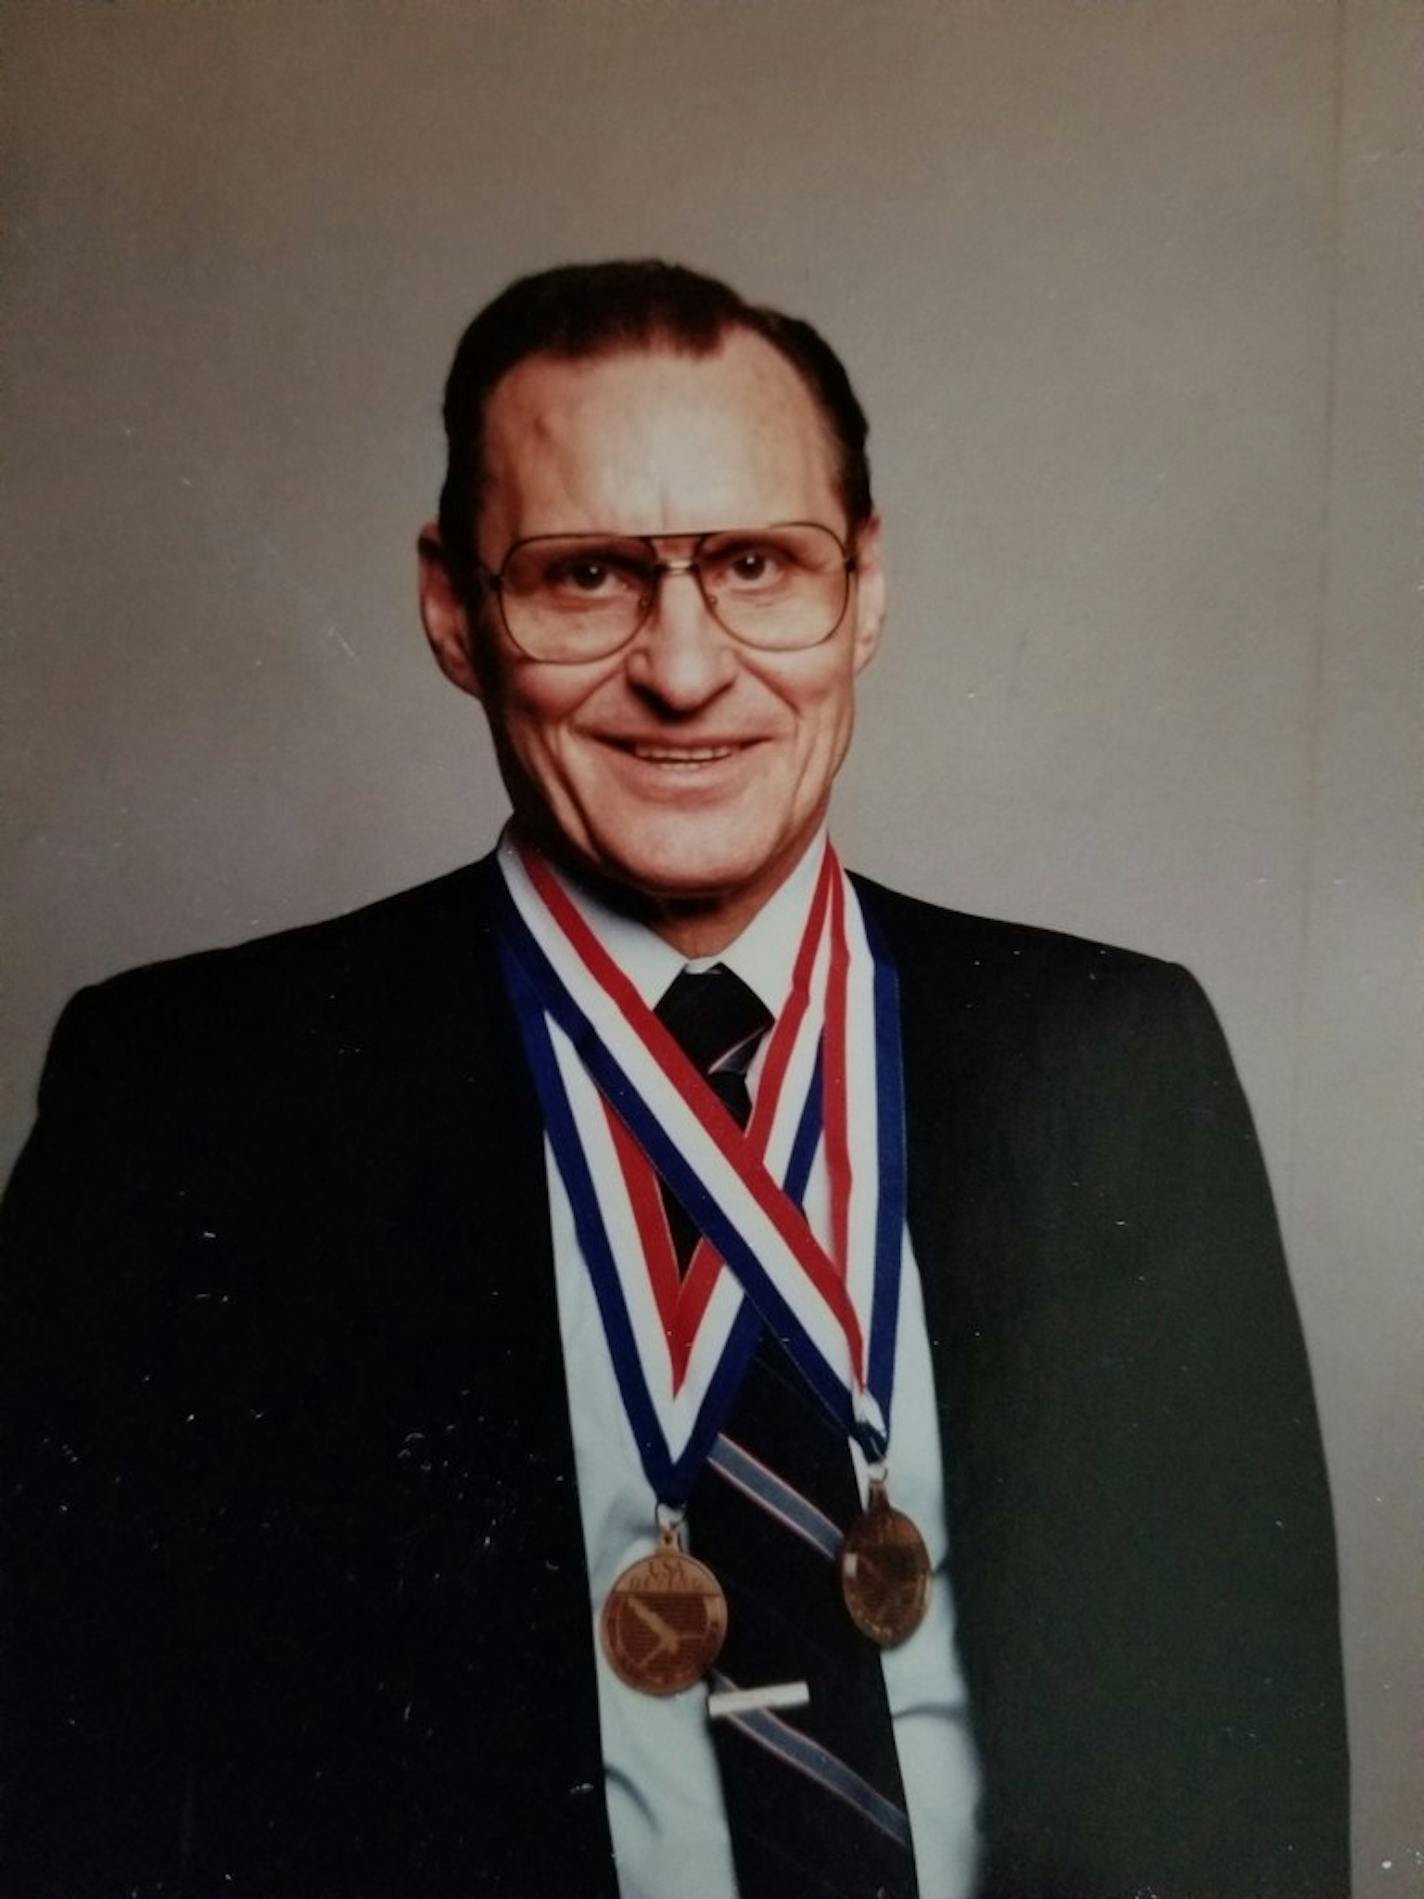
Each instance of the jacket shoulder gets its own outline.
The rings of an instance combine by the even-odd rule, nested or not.
[[[487,859],[344,913],[231,944],[206,949],[126,969],[79,992],[85,1011],[109,1013],[180,1006],[187,1000],[240,1002],[245,993],[279,993],[284,986],[341,982],[389,969],[392,964],[419,958],[425,945],[433,950],[465,932],[483,935],[492,859]]]
[[[1180,964],[1139,951],[1037,926],[952,911],[856,877],[865,912],[878,932],[897,972],[904,1016],[916,1040],[937,1047],[940,1061],[980,1056],[1008,1072],[1124,1078],[1140,1072],[1143,1063],[1164,1062],[1210,1076],[1208,1086],[1233,1085],[1234,1072],[1214,1010],[1196,978]]]
[[[66,1005],[55,1031],[41,1084],[41,1106],[66,1092],[71,1076],[93,1091],[96,1077],[188,1076],[195,1093],[204,1092],[204,1078],[238,1066],[253,1073],[291,1074],[301,1067],[304,1053],[323,1062],[374,1037],[391,1044],[426,1027],[426,1020],[460,985],[472,1001],[478,996],[491,952],[491,858],[341,915],[230,945],[135,967],[79,991]]]
[[[1091,977],[1095,982],[1136,981],[1177,983],[1190,979],[1180,965],[1137,950],[1044,927],[954,910],[889,888],[855,872],[851,877],[872,918],[879,926],[897,961],[929,961],[943,969],[947,964],[984,972],[986,980],[998,974],[1023,983],[1076,982]]]
[[[347,971],[409,951],[411,946],[430,936],[478,926],[493,860],[487,859],[340,914],[249,939],[136,966],[96,983],[87,993],[115,1004],[156,994],[165,997],[217,987],[241,988],[244,984],[269,982],[285,976]]]

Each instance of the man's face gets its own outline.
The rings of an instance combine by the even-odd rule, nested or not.
[[[516,814],[525,831],[563,862],[642,896],[655,915],[692,910],[742,925],[788,873],[819,824],[852,732],[854,679],[875,650],[884,609],[877,525],[858,537],[859,568],[841,624],[822,645],[770,653],[741,644],[712,618],[691,575],[665,576],[653,615],[629,644],[607,658],[570,664],[530,660],[509,639],[495,607],[467,614],[455,599],[432,529],[423,537],[422,607],[431,642],[447,676],[484,700]],[[734,330],[710,357],[639,350],[572,364],[544,356],[527,359],[496,386],[485,413],[485,502],[477,528],[477,553],[495,571],[514,542],[534,536],[585,532],[672,536],[798,521],[822,523],[848,538],[827,429],[798,372],[759,336]]]

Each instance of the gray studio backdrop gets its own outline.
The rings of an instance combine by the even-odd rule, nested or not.
[[[1409,946],[1420,864],[1412,833],[1410,616],[1419,162],[1411,71],[1421,20],[1410,0],[415,0],[29,0],[6,10],[6,452],[15,500],[7,530],[7,1160],[24,1133],[45,1036],[66,993],[121,966],[315,918],[441,871],[489,844],[503,806],[478,715],[426,662],[413,609],[412,538],[439,480],[438,389],[457,330],[511,274],[561,259],[652,251],[693,261],[820,322],[848,357],[869,407],[892,564],[891,634],[864,691],[861,734],[838,801],[846,857],[930,898],[1118,940],[1190,963],[1214,995],[1239,1058],[1281,1202],[1322,1403],[1341,1534],[1358,1814],[1358,1895],[1417,1893],[1423,1855],[1417,1390],[1421,1342],[1417,1090],[1421,1003]]]

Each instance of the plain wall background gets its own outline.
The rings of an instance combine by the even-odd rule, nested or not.
[[[504,806],[477,713],[426,660],[414,611],[412,540],[439,484],[438,392],[459,327],[512,274],[564,259],[661,252],[726,275],[748,294],[810,315],[845,353],[869,410],[892,567],[892,617],[837,806],[846,858],[930,898],[1118,940],[1190,963],[1217,1001],[1252,1098],[1282,1209],[1320,1394],[1340,1531],[1354,1750],[1359,1897],[1419,1892],[1424,1855],[1419,1465],[1421,993],[1411,925],[1419,910],[1417,675],[1410,654],[1418,371],[1418,11],[1406,0],[247,0],[13,0],[3,19],[7,135],[4,441],[14,495],[5,537],[8,1085],[1,1160],[22,1138],[46,1033],[70,990],[125,965],[331,913],[443,870],[489,844]]]

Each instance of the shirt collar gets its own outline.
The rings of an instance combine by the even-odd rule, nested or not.
[[[795,961],[812,901],[827,834],[824,824],[816,833],[792,871],[734,941],[715,954],[689,960],[647,926],[619,912],[551,864],[549,868],[608,954],[634,985],[643,1001],[653,1008],[683,969],[698,973],[723,964],[750,987],[774,1017],[779,1014],[789,992]],[[519,862],[509,826],[505,828],[498,847],[502,865]]]

